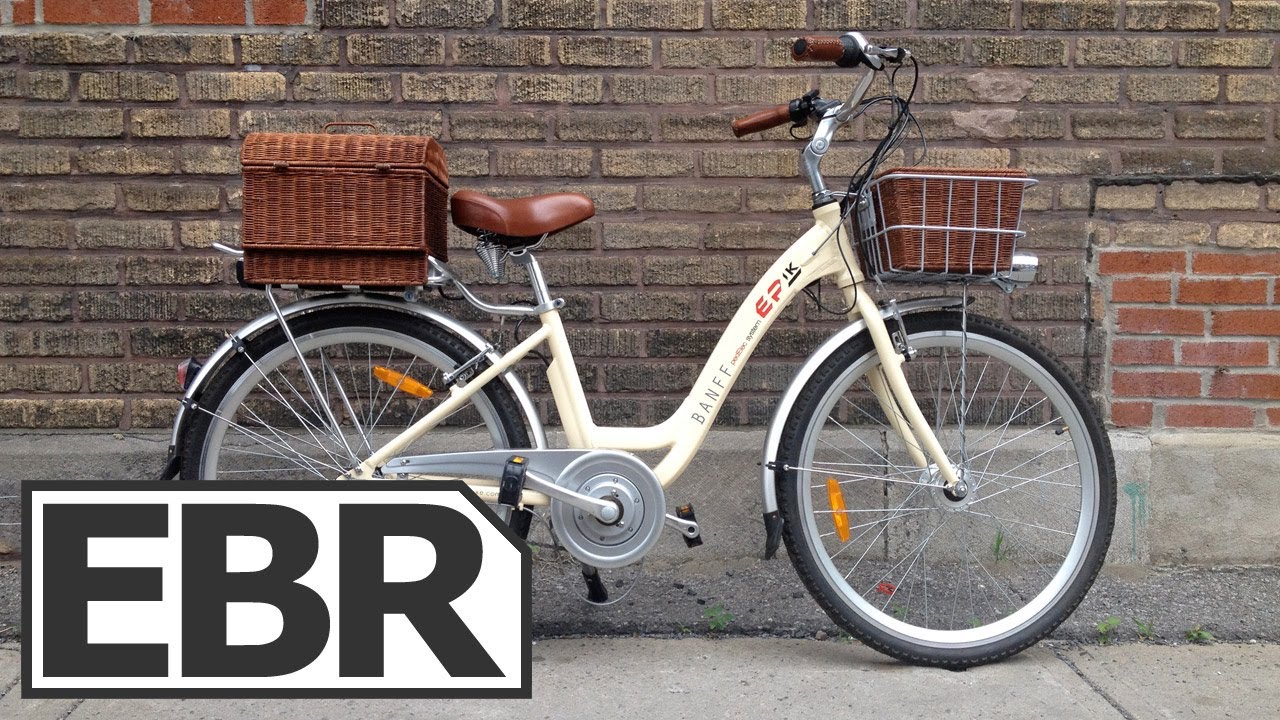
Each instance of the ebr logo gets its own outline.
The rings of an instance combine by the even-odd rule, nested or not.
[[[42,482],[24,484],[24,613],[23,694],[28,697],[530,697],[531,689],[529,550],[460,482],[292,482],[246,481],[174,485],[149,482]]]

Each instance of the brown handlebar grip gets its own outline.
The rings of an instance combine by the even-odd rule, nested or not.
[[[792,57],[794,61],[815,62],[835,62],[841,59],[845,52],[845,48],[839,37],[820,37],[806,36],[795,40],[792,51]]]
[[[787,123],[791,121],[791,117],[789,104],[782,104],[772,108],[766,109],[735,120],[731,123],[735,137],[741,137],[745,135],[770,129]]]

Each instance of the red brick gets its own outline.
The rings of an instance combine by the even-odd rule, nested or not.
[[[1153,404],[1149,402],[1112,402],[1111,407],[1111,419],[1114,424],[1121,427],[1151,427],[1153,418]]]
[[[1199,373],[1185,372],[1117,371],[1112,374],[1112,393],[1118,397],[1198,397],[1201,391],[1201,378]]]
[[[96,0],[89,2],[82,0],[44,0],[44,19],[45,23],[68,24],[135,24],[139,21],[138,0]]]
[[[1272,426],[1280,426],[1280,408],[1268,408],[1266,412],[1268,421]]]
[[[1193,255],[1193,272],[1197,274],[1228,275],[1280,275],[1280,252],[1220,253],[1201,252]]]
[[[1210,396],[1220,398],[1275,399],[1280,399],[1280,375],[1272,374],[1242,373],[1221,373],[1214,376],[1210,389]]]
[[[1280,310],[1274,309],[1230,310],[1217,311],[1212,314],[1212,327],[1214,335],[1280,336]]]
[[[1105,275],[1141,275],[1183,272],[1186,265],[1186,254],[1182,251],[1112,251],[1101,253],[1099,260],[1099,271]]]
[[[1112,363],[1118,365],[1170,365],[1174,363],[1173,340],[1154,340],[1121,338],[1113,341],[1112,346]]]
[[[304,23],[306,19],[306,0],[254,0],[253,9],[255,23],[261,25],[299,25]]]
[[[12,7],[13,17],[14,24],[33,24],[35,20],[35,0],[14,0]]]
[[[225,0],[152,0],[152,24],[202,24],[243,25],[246,20],[244,3]]]
[[[1198,310],[1180,309],[1151,309],[1122,307],[1117,310],[1117,328],[1123,333],[1185,335],[1203,335],[1205,327],[1204,313]]]
[[[1250,304],[1265,304],[1267,300],[1267,281],[1262,279],[1184,279],[1179,282],[1177,301],[1182,304],[1212,304],[1227,305]]]
[[[1252,408],[1244,406],[1232,406],[1189,404],[1175,404],[1167,407],[1165,411],[1165,425],[1169,427],[1229,428],[1253,427],[1255,414]]]
[[[1199,342],[1183,341],[1181,348],[1181,364],[1196,366],[1223,366],[1230,367],[1263,366],[1269,365],[1269,351],[1268,344],[1264,342],[1242,342],[1220,341]]]
[[[1137,278],[1133,279],[1118,279],[1112,282],[1112,302],[1151,303],[1168,303],[1171,299],[1171,281],[1167,279],[1158,279]]]

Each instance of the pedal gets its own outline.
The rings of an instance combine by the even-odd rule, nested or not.
[[[700,529],[698,528],[696,518],[692,504],[685,504],[676,508],[676,515],[679,519],[687,521],[694,524],[694,533],[685,532],[681,534],[689,548],[702,545],[703,541],[700,535]]]
[[[605,604],[608,600],[608,593],[601,579],[597,568],[584,564],[582,567],[582,574],[587,586],[587,601],[596,604]]]
[[[527,460],[523,456],[515,455],[507,460],[500,481],[498,497],[498,504],[514,507],[519,504],[525,482],[527,467]]]

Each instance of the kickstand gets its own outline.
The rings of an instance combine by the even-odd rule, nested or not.
[[[601,604],[608,602],[608,593],[600,577],[598,568],[584,564],[582,566],[582,574],[587,586],[587,600],[592,603]]]

